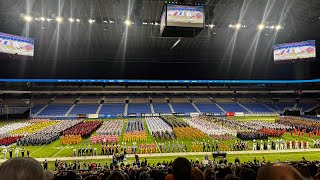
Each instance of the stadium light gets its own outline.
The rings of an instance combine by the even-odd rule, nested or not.
[[[125,26],[131,26],[132,22],[129,20],[127,20],[123,23],[127,25]]]
[[[229,28],[233,28],[235,27],[231,24],[230,23]]]
[[[214,26],[214,24],[211,24],[208,26],[212,29]]]
[[[33,17],[28,15],[24,15],[26,16],[23,16],[23,19],[27,22],[31,22],[33,19]]]
[[[282,27],[279,25],[278,24],[275,28],[276,30],[280,30]]]
[[[41,22],[42,21],[45,21],[47,19],[44,17],[40,17]]]
[[[69,23],[70,21],[71,23],[75,21],[74,19],[70,17],[69,19]]]
[[[95,22],[95,20],[94,19],[90,19],[87,21],[91,24]]]
[[[59,23],[62,23],[63,22],[63,18],[59,16],[58,17],[57,16],[55,20]]]
[[[53,19],[49,18],[45,19],[49,22],[54,20]]]
[[[240,29],[241,28],[241,24],[239,23],[235,25],[236,30],[237,29]]]
[[[76,21],[78,24],[81,20],[80,19],[76,19]]]
[[[258,27],[259,30],[263,30],[265,27],[265,25],[263,24],[259,24]]]

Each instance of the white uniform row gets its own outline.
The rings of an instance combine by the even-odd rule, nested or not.
[[[172,132],[172,128],[165,122],[160,118],[158,117],[147,117],[146,120],[147,126],[150,133],[151,134],[155,133],[156,132],[160,132],[164,133],[167,132],[171,133]]]
[[[16,130],[23,127],[31,125],[31,123],[25,122],[21,123],[14,123],[8,124],[4,126],[0,127],[0,138],[5,137],[9,135],[10,131]]]
[[[210,136],[213,135],[223,135],[227,134],[231,135],[236,136],[237,132],[232,130],[227,129],[223,127],[217,125],[212,122],[208,121],[198,117],[194,117],[190,118],[186,118],[187,123],[191,126],[200,130],[206,134]]]

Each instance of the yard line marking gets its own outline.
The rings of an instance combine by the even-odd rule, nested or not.
[[[48,145],[44,145],[42,146],[31,153],[29,154],[31,155],[40,150],[46,146]]]
[[[52,158],[53,158],[57,155],[63,150],[67,147],[70,145],[68,145],[64,147],[55,154],[54,154]]]

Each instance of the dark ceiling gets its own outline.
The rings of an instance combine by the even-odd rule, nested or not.
[[[154,24],[160,22],[160,16],[164,1],[160,0],[13,0],[7,1],[1,0],[0,5],[0,32],[35,37],[35,56],[33,62],[5,61],[0,62],[0,77],[7,78],[79,78],[120,79],[308,79],[320,77],[319,62],[287,65],[274,65],[272,57],[272,44],[312,39],[320,40],[320,0],[314,0],[197,0],[184,1],[187,3],[206,4],[206,25],[215,24],[213,28],[206,27],[196,38],[182,38],[180,43],[174,48],[170,49],[179,38],[166,38],[160,37],[159,26]],[[54,19],[57,15],[64,17],[64,22],[59,25],[55,22],[40,22],[34,21],[27,24],[20,18],[24,14],[31,14],[34,18],[45,17]],[[257,31],[257,25],[262,22],[268,25],[281,24],[285,28],[278,32],[271,30]],[[235,24],[239,22],[247,26],[237,32],[233,29],[229,28],[229,24]],[[81,19],[81,23],[70,23],[66,20],[70,17]],[[123,22],[129,17],[135,24],[128,28]],[[95,19],[96,23],[90,25],[87,19]]]

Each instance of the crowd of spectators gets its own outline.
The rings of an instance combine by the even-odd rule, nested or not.
[[[16,158],[8,160],[0,166],[0,180],[40,180],[65,179],[72,180],[76,179],[83,180],[168,180],[299,180],[312,179],[316,180],[320,179],[319,161],[309,162],[303,158],[299,161],[291,162],[280,162],[279,160],[275,163],[266,162],[264,156],[262,162],[255,158],[251,161],[245,162],[240,162],[239,158],[235,158],[234,162],[228,162],[224,157],[218,161],[214,160],[210,161],[207,156],[202,160],[190,161],[186,158],[178,157],[173,161],[154,164],[150,165],[146,159],[139,161],[139,157],[131,164],[126,164],[122,162],[118,164],[109,163],[103,164],[91,162],[87,163],[82,163],[78,161],[71,162],[55,161],[54,166],[55,171],[48,171],[48,163],[46,160],[41,164],[37,161],[31,158]]]

